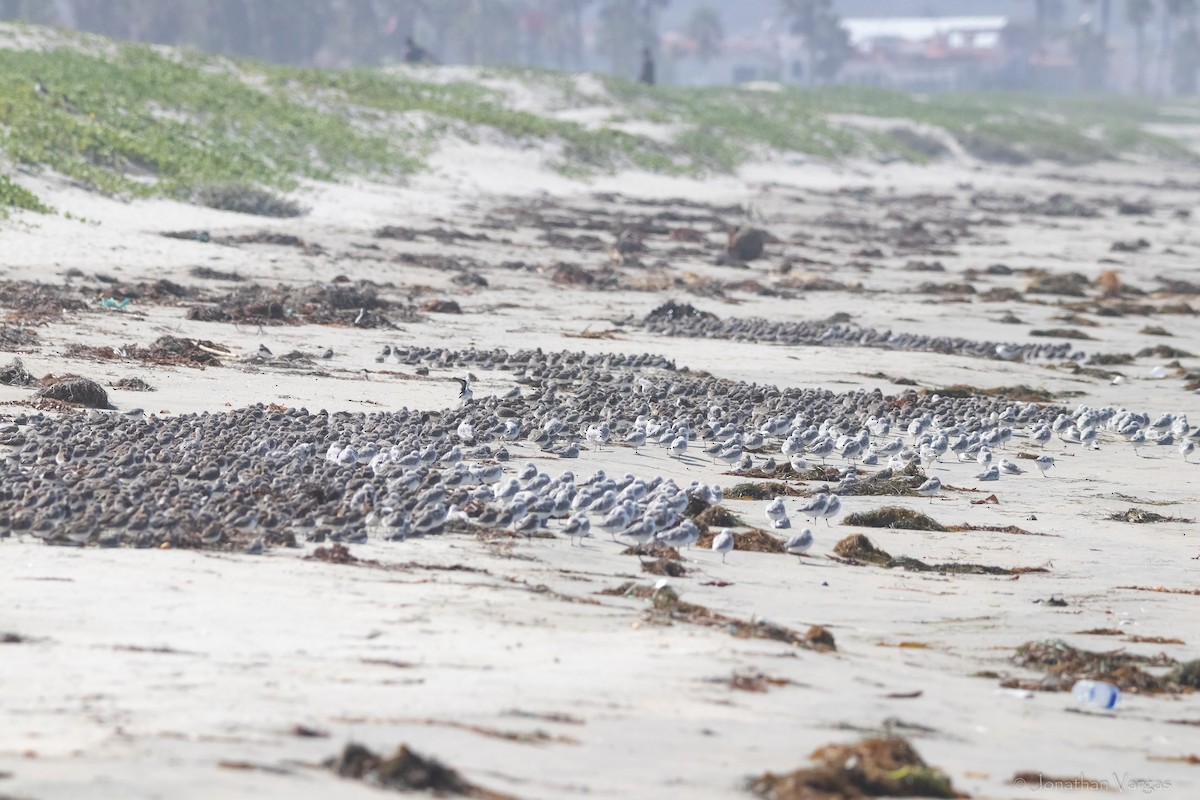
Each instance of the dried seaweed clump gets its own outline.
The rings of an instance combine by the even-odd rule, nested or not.
[[[1049,273],[1043,271],[1033,277],[1026,290],[1030,293],[1060,295],[1080,297],[1084,296],[1090,282],[1086,276],[1078,272],[1064,273]]]
[[[798,496],[802,493],[795,488],[785,484],[776,482],[757,483],[751,482],[737,483],[724,493],[725,498],[735,500],[762,500],[780,496]]]
[[[930,564],[915,558],[904,556],[894,557],[874,545],[865,535],[856,534],[844,538],[835,545],[833,559],[850,565],[857,566],[867,563],[890,569],[899,568],[912,572],[934,572],[946,574],[1005,575],[1047,572],[1047,569],[1040,567],[1022,567],[1010,568],[988,565],[954,562]]]
[[[762,257],[764,249],[768,236],[765,231],[749,226],[744,226],[736,230],[729,230],[726,251],[735,258],[741,261],[750,261]]]
[[[1134,693],[1152,693],[1189,691],[1196,687],[1186,682],[1192,674],[1180,668],[1163,679],[1145,671],[1142,667],[1167,667],[1176,665],[1175,660],[1162,653],[1152,656],[1139,655],[1119,650],[1107,652],[1094,652],[1075,648],[1060,639],[1026,643],[1017,648],[1012,660],[1017,666],[1045,672],[1045,677],[1031,680],[1011,679],[1003,683],[1004,687],[1041,691],[1069,691],[1077,680],[1086,679],[1106,681],[1119,687],[1122,691]],[[1193,668],[1193,672],[1200,674],[1200,669]]]
[[[326,324],[370,328],[391,324],[382,312],[394,306],[379,294],[379,286],[369,281],[337,282],[294,288],[284,286],[269,288],[254,284],[242,286],[223,296],[214,299],[213,304],[192,306],[187,313],[188,319],[210,322],[229,322],[260,325]],[[396,309],[396,313],[404,313],[404,309]]]
[[[1192,689],[1200,690],[1200,658],[1179,664],[1173,671],[1170,676],[1171,680],[1178,685]]]
[[[1004,398],[1010,400],[1031,403],[1051,403],[1055,398],[1053,393],[1042,387],[1033,387],[1023,384],[986,388],[976,387],[960,384],[955,385],[931,391],[930,394],[937,394],[942,397],[961,398],[968,398],[980,396]]]
[[[824,652],[834,649],[831,635],[825,638],[818,629],[815,635],[812,629],[805,636],[796,631],[761,618],[747,621],[716,612],[704,606],[683,601],[671,586],[663,586],[649,590],[626,584],[618,588],[614,593],[646,598],[648,590],[652,608],[649,613],[652,621],[666,622],[677,621],[707,627],[719,627],[738,639],[763,639],[782,642],[801,648]]]
[[[741,527],[744,523],[731,512],[719,504],[706,509],[694,516],[694,520],[703,532],[713,528]]]
[[[890,554],[878,548],[864,534],[854,534],[839,541],[835,546],[833,551],[836,556],[856,562],[873,563],[889,567],[893,560]]]
[[[130,391],[144,392],[155,391],[154,387],[144,380],[137,377],[127,377],[119,380],[113,384],[114,388]]]
[[[697,309],[690,304],[680,304],[673,301],[669,301],[652,310],[642,321],[647,323],[679,320],[683,319],[704,320],[717,320],[716,315]]]
[[[348,744],[341,754],[324,762],[325,767],[337,773],[340,777],[362,781],[376,787],[401,792],[431,792],[436,796],[458,796],[499,800],[508,796],[483,789],[467,781],[456,771],[432,759],[419,755],[403,744],[392,756],[385,758],[358,744]]]
[[[42,381],[42,387],[37,394],[43,398],[99,409],[111,409],[106,391],[100,384],[90,379],[75,375],[65,375],[60,377],[46,376]]]
[[[0,369],[0,384],[15,386],[28,386],[36,382],[36,377],[26,369],[20,358],[14,358],[12,362]]]
[[[0,349],[11,350],[32,346],[38,342],[39,336],[34,330],[17,326],[12,326],[0,324]]]
[[[764,530],[754,529],[744,532],[734,532],[735,551],[761,552],[781,554],[786,552],[783,541]],[[710,525],[708,532],[701,536],[697,543],[697,548],[710,548],[713,540],[721,527],[734,527],[730,525]]]
[[[1187,518],[1169,516],[1136,507],[1131,507],[1123,512],[1115,512],[1106,518],[1112,521],[1120,521],[1137,524],[1142,524],[1160,522],[1192,523],[1194,520]]]
[[[308,211],[297,203],[260,188],[251,186],[235,184],[220,184],[196,188],[191,194],[191,202],[200,205],[220,210],[273,218],[291,218],[301,216]]]
[[[888,506],[876,510],[852,514],[846,517],[842,524],[846,525],[881,528],[934,531],[943,532],[947,530],[944,526],[923,513],[914,510],[892,506]]]
[[[926,764],[908,741],[900,737],[868,739],[853,745],[835,744],[823,746],[809,756],[818,764],[781,775],[766,773],[752,782],[750,791],[767,800],[857,800],[870,797],[906,797],[951,798],[966,796],[956,792],[949,777],[941,771]]]
[[[688,571],[677,557],[674,559],[668,556],[663,556],[650,561],[645,560],[641,561],[641,568],[644,573],[669,577],[682,577],[686,575]]]
[[[5,311],[9,322],[39,323],[61,317],[64,312],[83,311],[92,304],[82,288],[25,281],[0,281],[0,305]]]

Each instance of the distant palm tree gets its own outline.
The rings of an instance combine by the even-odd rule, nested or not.
[[[1035,19],[1038,24],[1044,26],[1055,26],[1061,24],[1065,11],[1065,3],[1061,0],[1034,0],[1035,8]]]
[[[511,5],[501,0],[442,0],[442,12],[451,41],[446,44],[458,55],[458,60],[472,64],[510,62],[516,60],[518,49],[518,20]]]
[[[610,57],[614,73],[632,76],[643,48],[656,49],[658,42],[657,19],[658,12],[669,5],[670,0],[603,0],[599,13],[599,22],[597,48],[602,53]]]
[[[1194,15],[1196,11],[1196,0],[1162,0],[1163,9],[1161,35],[1161,50],[1159,60],[1159,69],[1158,82],[1160,91],[1166,93],[1171,73],[1170,66],[1173,62],[1176,55],[1175,50],[1172,46],[1174,35],[1175,22]]]
[[[780,4],[782,16],[789,26],[791,33],[804,39],[808,63],[808,79],[830,80],[835,77],[850,52],[849,35],[834,7],[832,0],[781,0]]]
[[[594,0],[533,0],[531,7],[545,16],[544,44],[551,57],[554,64],[561,68],[570,67],[578,69],[585,66],[584,59],[583,17],[586,9]]]
[[[1153,0],[1126,0],[1125,12],[1127,21],[1133,26],[1135,34],[1135,55],[1136,61],[1135,84],[1135,91],[1140,94],[1145,91],[1145,29],[1152,17],[1154,12]]]
[[[702,62],[707,62],[721,53],[724,37],[724,31],[719,12],[711,6],[707,5],[696,8],[686,22],[685,33],[696,43],[696,53]]]
[[[1111,0],[1083,0],[1088,6],[1095,5],[1098,1],[1100,8],[1100,33],[1107,39],[1110,30],[1111,12]]]

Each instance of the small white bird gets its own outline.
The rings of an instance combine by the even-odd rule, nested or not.
[[[794,454],[789,457],[789,463],[792,469],[797,473],[804,473],[812,470],[812,466],[810,462],[800,454]]]
[[[811,529],[805,528],[798,534],[788,539],[784,546],[787,553],[802,556],[810,550],[814,542],[814,537]]]
[[[1094,426],[1087,426],[1081,430],[1079,439],[1081,444],[1086,448],[1093,449],[1099,448],[1096,441],[1097,437],[1097,432]]]
[[[1003,473],[1017,475],[1022,474],[1026,471],[1007,458],[1002,458],[999,464],[1000,469]]]
[[[727,554],[735,548],[735,542],[733,532],[729,529],[724,529],[712,540],[712,551],[722,554],[722,563],[726,562]]]
[[[940,477],[934,476],[922,483],[916,490],[921,496],[929,497],[931,502],[934,497],[938,494],[942,487],[942,483]]]
[[[835,451],[835,442],[831,439],[827,437],[815,443],[808,451],[810,455],[821,458],[823,465],[828,455]]]
[[[742,459],[744,451],[741,445],[735,444],[734,446],[720,450],[715,456],[716,460],[731,467],[737,465]]]
[[[625,444],[632,447],[635,453],[646,444],[647,436],[645,429],[641,427],[637,427],[624,438]]]
[[[629,505],[621,505],[616,507],[605,516],[599,524],[602,529],[612,535],[615,542],[615,534],[628,526],[633,516]]]
[[[831,494],[826,503],[819,516],[826,518],[827,526],[830,525],[829,520],[837,515],[841,510],[841,501],[837,494]]]
[[[459,395],[460,401],[460,406],[465,406],[469,404],[473,401],[473,392],[467,380],[460,378],[454,378],[460,385],[460,391]]]
[[[563,530],[570,538],[571,543],[574,544],[577,537],[580,541],[582,546],[582,540],[591,536],[590,529],[590,521],[587,515],[583,513],[578,513],[570,518]]]
[[[1042,473],[1043,477],[1046,477],[1045,472],[1055,466],[1055,459],[1049,455],[1042,455],[1035,460],[1036,465]]]
[[[999,465],[992,465],[975,476],[977,480],[984,481],[991,481],[998,480],[1000,476]]]
[[[641,547],[654,541],[658,532],[655,523],[651,520],[642,518],[615,534],[618,536],[628,539]]]
[[[678,525],[655,534],[654,541],[677,549],[685,547],[691,547],[700,537],[700,528],[690,520],[686,519]]]
[[[1187,462],[1190,455],[1195,451],[1196,447],[1194,441],[1187,439],[1179,446],[1179,451],[1183,457],[1184,461]]]
[[[679,457],[688,450],[688,441],[686,436],[676,436],[671,442],[668,449],[671,456]]]
[[[807,504],[798,511],[802,515],[811,518],[814,524],[816,520],[820,517],[828,502],[830,496],[822,493],[817,495]]]
[[[607,422],[602,422],[597,425],[589,426],[585,434],[587,441],[595,445],[597,450],[601,450],[602,446],[608,444],[612,438],[611,428]]]
[[[787,511],[782,497],[777,497],[765,508],[765,515],[768,521],[772,523],[787,517]]]

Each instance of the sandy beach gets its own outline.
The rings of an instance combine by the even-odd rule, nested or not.
[[[30,530],[11,530],[13,503],[0,524],[0,798],[378,797],[381,790],[321,766],[354,742],[386,756],[403,743],[489,791],[518,798],[737,798],[758,776],[808,767],[815,748],[875,736],[900,735],[971,798],[1097,798],[1129,793],[1185,798],[1200,793],[1200,697],[1170,675],[1198,656],[1200,460],[1171,445],[1134,447],[1118,431],[1100,425],[1093,448],[1055,436],[1043,448],[1019,425],[996,451],[1024,472],[980,481],[981,464],[948,454],[922,471],[947,487],[937,497],[844,495],[842,516],[816,522],[810,555],[682,548],[682,577],[658,577],[599,529],[579,547],[553,522],[534,539],[482,527],[348,545],[348,564],[312,557],[332,544],[305,540],[250,555],[241,547],[50,547]],[[40,282],[57,288],[43,308],[0,303],[8,327],[33,332],[34,340],[1,348],[37,378],[74,372],[106,387],[112,411],[71,411],[39,401],[34,386],[0,386],[4,436],[29,436],[38,413],[81,420],[143,409],[147,418],[226,413],[251,406],[373,414],[454,409],[468,370],[476,399],[534,390],[510,370],[385,361],[383,348],[662,356],[675,370],[611,368],[617,393],[694,378],[841,394],[878,389],[894,410],[917,396],[1001,397],[1001,405],[1112,409],[1199,420],[1195,268],[1198,170],[1152,160],[998,168],[958,154],[929,165],[808,159],[746,165],[734,175],[689,179],[629,171],[575,181],[526,152],[486,142],[450,144],[405,182],[307,183],[291,196],[310,210],[296,219],[266,219],[159,199],[107,199],[47,173],[21,179],[63,216],[16,215],[0,224],[0,266],[10,298]],[[764,527],[766,500],[732,499],[733,485],[777,481],[796,492],[785,499],[797,529],[810,526],[796,511],[825,480],[743,476],[704,455],[699,434],[682,460],[658,446],[594,448],[579,429],[579,458],[557,458],[527,439],[507,444],[506,477],[530,462],[553,478],[566,471],[722,485],[738,532]],[[194,319],[193,308],[232,308],[243,288],[367,285],[387,301],[377,325],[359,327],[353,310],[322,324],[289,315],[278,324]],[[1115,712],[1079,709],[1046,668],[1014,659],[1023,644],[1055,640],[1082,651],[1140,656],[1155,686],[1126,692]],[[646,316],[670,300],[729,321],[838,325],[913,338],[788,340],[800,327],[652,332]],[[846,517],[888,506],[920,511],[952,531],[907,530],[845,524]],[[834,554],[838,542],[858,533],[889,554],[936,566],[926,572],[859,562]],[[172,364],[136,356],[166,336],[202,345],[220,364]],[[769,233],[761,259],[728,259],[726,231],[744,224]],[[805,633],[817,625],[834,637],[833,651],[757,635],[768,628]],[[996,358],[995,345],[1062,345],[1067,357]],[[708,617],[662,608],[653,598],[658,581]],[[955,337],[989,346],[940,348],[917,337]],[[780,440],[769,438],[754,462],[780,457]],[[994,566],[996,574],[956,574],[953,564]],[[635,231],[637,248],[613,255],[624,231]],[[1132,522],[1131,508],[1180,520]],[[1031,458],[1045,453],[1056,465],[1043,477]],[[0,447],[17,471],[21,444]],[[113,388],[135,377],[154,391]],[[53,313],[65,296],[87,302]]]

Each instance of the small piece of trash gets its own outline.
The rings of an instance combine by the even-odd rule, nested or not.
[[[97,302],[100,307],[109,310],[122,311],[132,303],[131,298],[125,298],[119,301],[112,297],[99,299]]]

